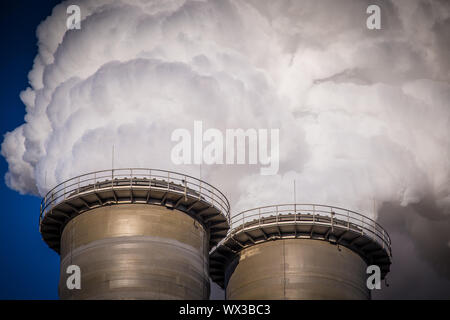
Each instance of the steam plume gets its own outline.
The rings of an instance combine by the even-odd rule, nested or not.
[[[273,203],[292,202],[293,179],[297,181],[297,201],[316,202],[341,206],[373,215],[374,202],[378,208],[384,203],[414,207],[426,219],[433,219],[433,212],[448,222],[450,214],[450,59],[450,9],[447,1],[382,1],[382,30],[366,29],[366,7],[374,2],[357,0],[333,1],[210,0],[200,1],[87,0],[65,2],[55,7],[52,13],[37,29],[39,51],[29,75],[30,86],[20,94],[27,110],[24,124],[6,135],[2,147],[2,153],[9,165],[6,181],[9,187],[23,193],[42,195],[59,182],[82,173],[111,168],[111,145],[116,145],[116,167],[147,167],[169,169],[198,176],[198,166],[174,166],[170,160],[171,132],[177,128],[192,128],[194,120],[203,120],[205,126],[224,130],[228,128],[280,128],[280,173],[273,176],[260,176],[258,168],[251,166],[203,166],[203,178],[227,191],[234,211]],[[66,7],[71,4],[80,5],[82,15],[81,30],[66,30]],[[435,209],[428,211],[419,205],[425,201]],[[442,241],[450,241],[448,233]]]

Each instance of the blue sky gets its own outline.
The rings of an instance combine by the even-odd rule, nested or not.
[[[4,176],[7,170],[7,162],[0,156],[0,193],[2,208],[0,215],[0,299],[57,299],[57,284],[59,276],[59,256],[51,250],[47,246],[42,240],[38,228],[39,207],[40,199],[33,196],[25,196],[11,190],[5,185]],[[0,32],[3,43],[0,53],[1,85],[0,106],[1,104],[0,129],[2,136],[24,122],[25,108],[19,97],[19,93],[28,86],[27,75],[32,66],[33,60],[37,52],[35,31],[38,24],[50,14],[52,9],[59,1],[42,1],[6,0],[1,2]]]

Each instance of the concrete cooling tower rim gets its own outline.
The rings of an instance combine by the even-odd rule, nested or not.
[[[180,173],[156,169],[127,168],[125,169],[115,169],[92,172],[75,177],[61,183],[47,193],[41,203],[39,222],[39,227],[43,240],[54,250],[59,253],[62,232],[65,226],[72,218],[96,208],[110,205],[131,204],[141,204],[160,205],[172,209],[176,209],[190,215],[205,226],[210,231],[210,249],[225,237],[230,225],[230,206],[228,200],[222,192],[205,181]]]
[[[345,246],[360,255],[368,265],[376,264],[380,267],[383,280],[389,271],[392,258],[391,241],[387,232],[375,221],[357,212],[337,207],[314,204],[280,204],[250,209],[232,216],[230,220],[230,230],[227,236],[215,247],[210,251],[210,278],[224,289],[224,278],[227,265],[244,249],[264,242],[282,239],[313,239],[327,241],[333,244]]]

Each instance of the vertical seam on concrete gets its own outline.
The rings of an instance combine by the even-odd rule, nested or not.
[[[70,265],[72,265],[72,260],[73,244],[73,235],[75,226],[74,225],[75,225],[75,221],[73,221],[73,226],[72,226],[70,234],[71,239],[70,244]]]
[[[70,247],[70,265],[74,264],[73,263],[72,259],[73,255],[73,236],[75,225],[75,221],[73,221],[73,225],[71,229],[70,236],[71,236]],[[73,294],[71,294],[71,299],[73,296]],[[63,272],[65,272],[64,269]],[[67,282],[66,285],[67,287]]]
[[[283,294],[285,301],[286,299],[286,263],[285,244],[285,240],[283,239],[283,272],[284,277],[283,280]]]
[[[202,251],[202,266],[203,272],[202,277],[206,276],[205,275],[205,257],[206,253],[205,250],[207,250],[206,247],[205,243],[205,239],[206,233],[204,233],[202,239],[203,240],[202,243],[203,250]],[[207,292],[204,291],[208,289],[203,285],[203,297],[205,297],[207,293]],[[208,282],[209,280],[209,270],[207,272],[208,278]],[[209,300],[209,296],[205,299],[208,300]],[[209,264],[208,267],[209,268]],[[195,220],[194,221],[195,223]],[[209,258],[209,255],[208,256]]]

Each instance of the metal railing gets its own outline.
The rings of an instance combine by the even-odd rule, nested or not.
[[[375,221],[359,213],[342,208],[332,206],[313,204],[281,204],[277,205],[266,206],[243,211],[232,216],[230,220],[230,228],[229,235],[251,228],[259,227],[270,224],[278,224],[289,223],[326,225],[346,229],[368,237],[377,242],[388,252],[391,257],[391,240],[387,232]]]
[[[174,192],[184,196],[195,197],[209,203],[221,211],[230,222],[230,206],[228,200],[222,192],[210,184],[206,182],[191,176],[175,172],[156,169],[126,168],[124,169],[114,169],[92,172],[75,177],[65,181],[59,184],[47,193],[41,201],[40,216],[40,224],[47,213],[53,209],[57,204],[80,195],[107,189],[140,188],[145,188],[149,190],[158,190]]]

